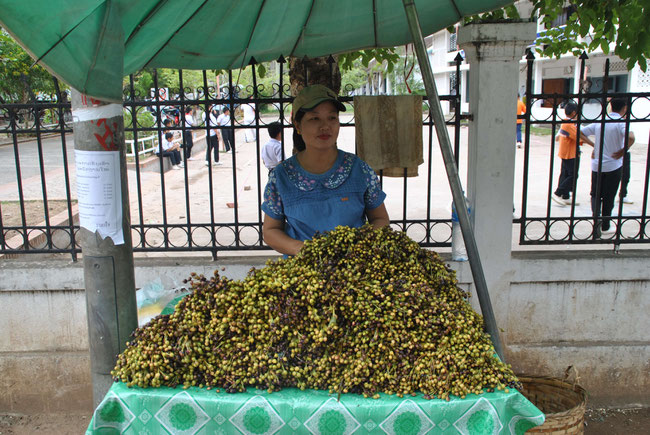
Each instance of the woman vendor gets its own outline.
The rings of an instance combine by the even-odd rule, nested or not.
[[[293,141],[297,153],[281,163],[271,172],[264,194],[262,209],[265,213],[263,228],[264,241],[278,252],[289,255],[296,255],[303,246],[303,241],[312,238],[315,233],[332,230],[338,226],[361,227],[367,221],[377,228],[389,225],[389,218],[384,203],[386,195],[381,189],[376,174],[369,165],[352,154],[337,149],[337,141],[340,127],[339,112],[346,110],[333,91],[322,85],[312,85],[303,89],[296,97],[293,103],[292,122],[294,126]]]

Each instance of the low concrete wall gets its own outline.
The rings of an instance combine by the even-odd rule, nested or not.
[[[589,392],[589,403],[594,406],[650,406],[650,290],[650,250],[625,250],[618,254],[605,251],[567,251],[513,252],[510,285],[508,290],[491,289],[493,306],[506,348],[506,357],[517,373],[548,375],[562,378],[567,367],[572,366],[576,369],[580,383]],[[468,263],[457,264],[460,282],[471,282],[471,275]],[[471,302],[477,308],[478,302],[475,296]]]
[[[580,382],[588,391],[590,404],[596,406],[650,406],[650,315],[649,251],[625,251],[617,255],[604,252],[546,252],[513,253],[510,289],[491,289],[494,309],[507,346],[507,358],[517,372],[561,377],[568,366],[576,367]],[[28,262],[8,259],[0,265],[0,412],[89,412],[92,407],[82,264],[65,261]],[[221,274],[233,279],[242,279],[252,267],[263,267],[268,257],[250,256],[216,261],[199,258],[169,259],[136,259],[136,285],[140,287],[159,278],[165,288],[177,287],[193,272],[211,275],[217,267]],[[471,289],[471,275],[468,263],[449,262],[457,271],[462,286]],[[472,297],[472,304],[478,306],[477,297]]]

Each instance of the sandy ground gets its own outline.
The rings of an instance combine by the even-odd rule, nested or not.
[[[0,434],[4,435],[6,434],[27,435],[36,434],[69,435],[84,434],[91,419],[91,415],[67,414],[47,414],[25,415],[14,415],[0,414]]]
[[[90,421],[90,415],[50,414],[43,414],[23,416],[0,414],[0,435],[10,434],[21,435],[42,434],[65,435],[80,434],[84,433]],[[586,414],[585,435],[646,435],[650,426],[650,408],[642,408],[640,409],[614,409],[610,410],[600,409],[589,409]]]

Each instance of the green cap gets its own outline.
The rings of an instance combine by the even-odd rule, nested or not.
[[[339,111],[346,111],[345,106],[338,100],[335,92],[325,86],[317,84],[318,85],[313,85],[303,88],[295,98],[293,102],[291,118],[293,122],[295,114],[301,109],[311,109],[315,107],[319,104],[325,101],[331,101],[335,104]]]

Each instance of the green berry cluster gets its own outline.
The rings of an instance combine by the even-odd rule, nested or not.
[[[137,329],[126,350],[120,355],[112,376],[130,386],[194,386],[224,389],[229,392],[243,391],[247,387],[263,388],[270,392],[285,387],[325,389],[333,393],[357,393],[377,398],[380,392],[402,396],[422,392],[426,398],[448,399],[450,395],[462,397],[519,385],[511,369],[497,359],[488,335],[483,331],[483,318],[470,307],[466,293],[458,287],[454,272],[447,267],[435,252],[421,248],[403,233],[386,228],[376,230],[367,225],[357,229],[341,227],[307,241],[298,256],[266,263],[266,267],[252,270],[243,281],[233,281],[219,276],[217,271],[210,279],[193,274],[188,282],[193,292],[179,302],[173,314],[158,316],[142,328]]]

